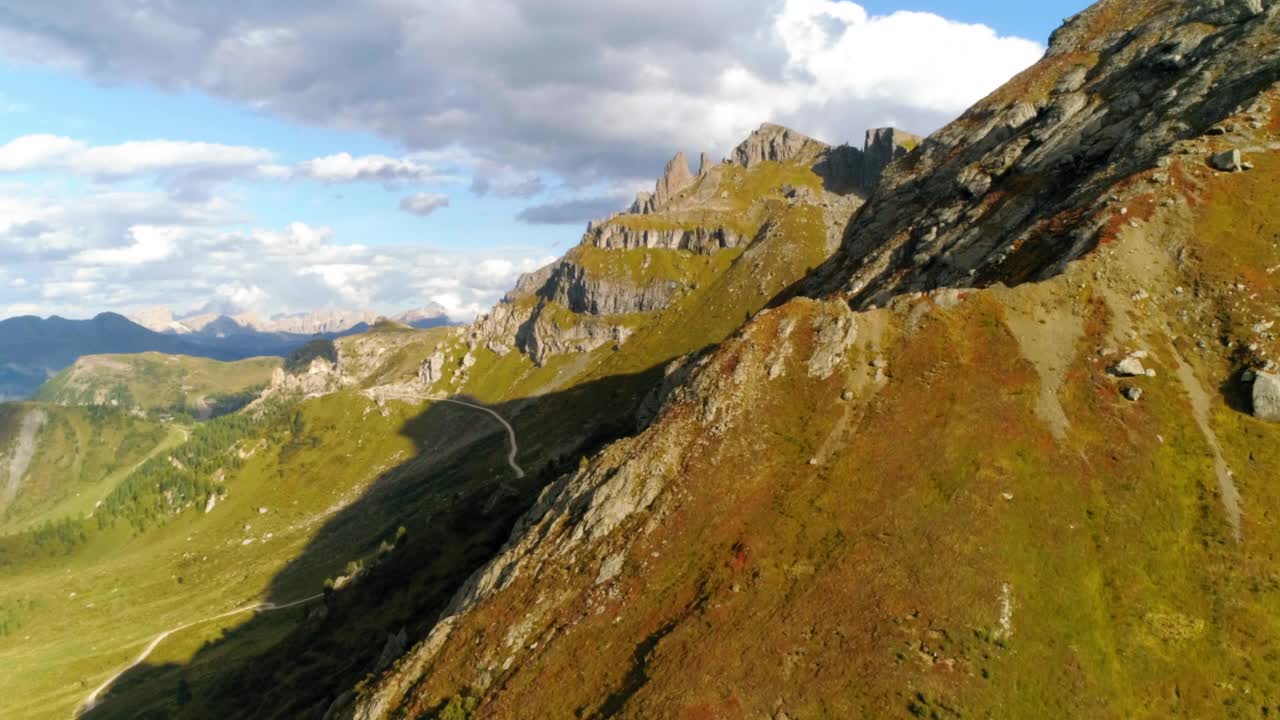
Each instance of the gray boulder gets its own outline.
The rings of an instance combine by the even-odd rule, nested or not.
[[[1131,355],[1127,357],[1112,367],[1110,371],[1114,376],[1121,377],[1134,377],[1145,376],[1147,373],[1139,358]]]
[[[1242,154],[1238,148],[1213,155],[1210,159],[1210,165],[1217,170],[1225,172],[1238,172],[1243,170]]]
[[[1280,422],[1280,375],[1259,372],[1256,376],[1253,385],[1253,415],[1260,419],[1275,422]]]

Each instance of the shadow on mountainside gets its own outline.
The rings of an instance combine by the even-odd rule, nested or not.
[[[365,567],[347,587],[325,593],[323,600],[274,612],[244,615],[247,621],[205,645],[185,664],[140,664],[116,680],[82,718],[320,718],[339,695],[381,668],[384,652],[389,660],[426,635],[454,593],[473,572],[493,557],[508,537],[516,520],[529,508],[545,486],[602,446],[635,432],[637,410],[662,379],[662,365],[642,373],[608,377],[556,393],[488,406],[511,424],[519,441],[518,459],[526,477],[519,479],[507,463],[508,435],[497,421],[480,410],[436,402],[405,424],[400,432],[415,442],[415,457],[380,475],[357,500],[330,518],[315,534],[304,551],[274,577],[263,601],[281,606],[321,592],[325,579],[342,576],[347,562],[364,558]],[[458,439],[444,453],[432,453],[443,433]]]

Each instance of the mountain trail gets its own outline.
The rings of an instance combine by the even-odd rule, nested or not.
[[[420,394],[406,390],[404,386],[388,385],[373,390],[380,391],[368,396],[372,397],[376,396],[384,400],[398,400],[404,402],[442,402],[466,407],[486,413],[498,421],[506,431],[509,441],[509,447],[507,462],[515,474],[517,479],[525,478],[526,473],[517,462],[519,450],[518,440],[514,429],[510,423],[496,411],[484,406],[450,398],[444,398],[437,395]]]
[[[507,420],[495,411],[486,407],[452,399],[443,399],[438,401],[467,407],[487,413],[497,420],[505,429],[508,435],[510,446],[507,459],[508,464],[516,474],[517,479],[524,478],[526,474],[516,460],[519,450],[518,441],[514,429]]]
[[[239,608],[217,615],[188,623],[162,632],[152,640],[134,661],[111,676],[89,694],[72,717],[79,717],[91,710],[97,705],[100,695],[125,674],[145,661],[163,641],[172,635],[198,625],[248,612],[272,612],[287,609],[312,602],[323,597],[323,594],[319,594],[281,605],[270,602],[262,602]]]

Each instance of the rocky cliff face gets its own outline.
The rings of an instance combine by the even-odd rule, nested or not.
[[[743,167],[750,168],[765,162],[794,162],[815,164],[832,149],[826,144],[782,126],[766,123],[753,133],[733,151],[733,161]]]
[[[720,250],[734,248],[744,245],[749,239],[741,236],[733,230],[723,227],[657,228],[636,228],[620,221],[593,226],[584,241],[594,247],[611,250],[654,249],[691,251],[700,254],[711,254]]]
[[[555,305],[540,305],[522,326],[516,338],[517,346],[531,358],[536,365],[543,365],[551,356],[573,353],[588,353],[601,347],[610,346],[617,348],[632,334],[630,329],[590,315],[570,319],[561,314]]]
[[[877,187],[884,172],[893,162],[905,157],[922,140],[918,136],[893,128],[874,129],[867,131],[863,149],[846,146],[833,147],[780,126],[765,123],[734,151],[734,161],[741,166],[749,168],[768,161],[797,162],[812,164],[831,190],[840,194],[855,193],[865,196]]]
[[[541,290],[542,297],[574,313],[592,315],[621,315],[653,312],[667,306],[681,287],[679,282],[669,279],[638,286],[628,282],[614,281],[593,276],[581,265],[566,261],[559,264]]]
[[[687,159],[681,151],[666,166],[662,175],[658,180],[653,193],[638,192],[636,199],[628,211],[633,214],[650,214],[665,208],[674,198],[694,184],[695,180],[708,172],[710,167],[708,156],[704,152],[701,157],[701,163],[698,175],[694,176],[690,171]]]
[[[653,199],[654,207],[664,207],[673,197],[693,184],[694,178],[689,169],[688,163],[682,152],[678,154],[669,162],[657,184]]]

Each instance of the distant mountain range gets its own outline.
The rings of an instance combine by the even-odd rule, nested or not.
[[[159,307],[133,314],[130,319],[142,326],[158,333],[181,335],[207,335],[220,336],[249,333],[282,333],[302,335],[345,333],[357,328],[371,326],[384,317],[399,323],[419,329],[449,324],[445,308],[433,303],[395,316],[388,316],[368,310],[330,310],[275,316],[267,320],[251,313],[235,313],[204,310],[177,317],[169,308]]]
[[[384,316],[365,311],[327,311],[276,317],[266,322],[247,314],[235,315],[205,313],[178,318],[162,307],[129,318],[115,313],[103,313],[90,320],[70,320],[59,317],[17,317],[0,321],[0,401],[29,397],[41,384],[82,357],[89,355],[158,352],[229,361],[262,356],[285,356],[317,337],[335,338],[366,331]],[[446,325],[450,322],[438,305],[401,313],[390,320],[418,329]]]

